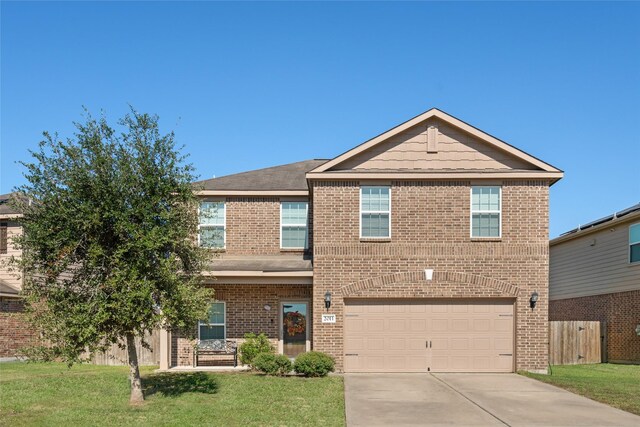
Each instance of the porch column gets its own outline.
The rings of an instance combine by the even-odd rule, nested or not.
[[[167,329],[161,328],[159,332],[160,334],[160,370],[168,370],[170,365],[169,337],[169,333]]]

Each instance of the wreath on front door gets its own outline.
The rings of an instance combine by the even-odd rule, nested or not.
[[[291,336],[299,334],[305,332],[306,323],[306,319],[304,315],[296,311],[297,312],[289,312],[285,315],[284,322],[288,335]]]

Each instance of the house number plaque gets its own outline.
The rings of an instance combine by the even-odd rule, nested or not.
[[[334,314],[322,314],[322,323],[336,323],[336,315]]]

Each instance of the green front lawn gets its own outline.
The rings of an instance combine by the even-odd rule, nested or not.
[[[128,404],[129,393],[128,368],[90,365],[77,365],[69,369],[62,364],[16,363],[0,363],[0,425],[14,426],[125,425],[273,425],[284,426],[307,425],[342,426],[345,422],[342,378],[337,376],[314,379],[296,377],[280,378],[263,376],[251,373],[176,373],[154,374],[152,368],[142,368],[146,400],[144,404],[134,407]]]
[[[552,366],[553,375],[542,375],[527,373],[523,373],[523,375],[551,384],[632,413],[640,415],[640,365],[594,364],[592,365],[574,365]]]

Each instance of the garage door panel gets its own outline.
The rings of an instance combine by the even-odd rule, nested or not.
[[[491,369],[491,357],[487,356],[476,356],[471,359],[472,367],[474,371],[486,371]]]
[[[467,332],[469,329],[469,321],[470,320],[466,319],[455,318],[451,320],[449,328],[450,327],[452,331],[453,332]]]
[[[510,318],[503,318],[495,319],[493,329],[498,332],[504,332],[512,330],[513,324],[513,319],[509,317]]]
[[[431,312],[435,314],[440,313],[448,313],[448,306],[440,303],[433,303],[435,304],[431,305]]]
[[[492,311],[493,306],[487,305],[473,304],[472,306],[471,304],[472,310],[475,314],[490,314]]]
[[[480,338],[473,338],[471,341],[471,348],[474,350],[491,350],[491,341],[492,341],[491,337],[482,337]]]
[[[504,371],[511,372],[513,368],[513,360],[512,356],[508,356],[504,355],[506,356],[501,356],[497,358],[496,364],[496,368],[500,371]]]
[[[389,319],[388,322],[387,329],[388,331],[397,332],[402,332],[407,330],[407,319]]]
[[[345,372],[454,372],[511,372],[513,368],[513,301],[507,301],[424,301],[378,300],[369,302],[363,301],[351,304],[347,300],[345,308]]]
[[[350,335],[365,332],[365,319],[361,318],[345,317],[345,334]]]
[[[409,313],[424,313],[426,312],[428,307],[422,304],[412,304],[410,305],[409,306]]]
[[[410,310],[409,309],[407,306],[401,305],[389,305],[388,308],[388,312],[391,313],[404,313]]]
[[[410,319],[410,324],[409,328],[411,332],[420,332],[424,333],[428,330],[427,327],[427,320],[425,319]]]
[[[468,313],[469,311],[469,306],[464,304],[460,304],[456,305],[449,306],[450,308],[450,312],[453,313]]]
[[[344,341],[345,353],[356,353],[360,351],[365,350],[365,339],[363,338],[357,337],[353,337]]]
[[[448,319],[444,318],[446,319],[433,319],[432,322],[432,331],[437,332],[444,332],[448,330]]]
[[[513,347],[513,343],[512,339],[504,338],[495,338],[494,341],[494,349],[500,352],[508,352],[512,351]]]
[[[413,338],[410,338],[407,340],[408,344],[408,349],[412,351],[423,352],[426,348],[426,340],[421,337],[417,337]]]
[[[366,321],[366,326],[365,324],[366,330],[370,333],[380,333],[384,331],[384,319],[368,319],[370,320]]]
[[[473,322],[472,326],[474,331],[479,332],[489,332],[491,329],[491,323],[490,319],[475,319]]]
[[[450,349],[453,350],[468,350],[470,347],[469,342],[469,338],[452,338],[450,341]]]
[[[375,338],[367,337],[365,340],[366,344],[363,349],[364,350],[379,351],[383,351],[385,348],[385,339],[383,338]]]

